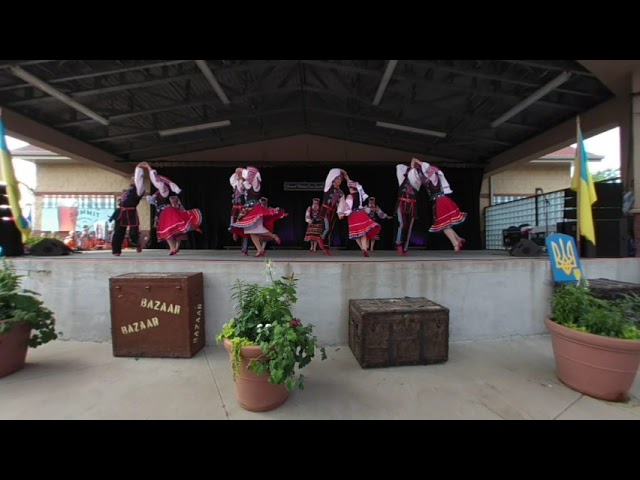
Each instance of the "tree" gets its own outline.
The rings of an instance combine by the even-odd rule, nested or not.
[[[620,175],[620,169],[613,168],[607,169],[602,171],[593,173],[592,176],[594,182],[616,179],[619,181]]]

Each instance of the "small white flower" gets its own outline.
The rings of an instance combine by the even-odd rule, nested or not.
[[[270,327],[272,325],[270,324],[266,324],[264,327],[265,329]]]

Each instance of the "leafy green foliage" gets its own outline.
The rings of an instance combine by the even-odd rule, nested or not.
[[[601,171],[592,173],[592,178],[594,182],[605,181],[607,180],[618,179],[620,178],[620,169],[610,168],[612,169],[608,169]]]
[[[625,339],[640,340],[640,297],[635,295],[625,295],[622,299],[612,300],[597,299],[590,290],[584,281],[575,285],[571,284],[559,287],[554,294],[551,301],[551,318],[558,324],[581,331],[597,335]]]
[[[17,275],[13,265],[4,258],[0,272],[0,334],[7,332],[19,323],[28,323],[32,329],[29,341],[29,346],[35,348],[58,338],[61,333],[55,331],[55,318],[52,311],[45,306],[41,300],[36,297],[38,293],[29,290],[21,289],[21,275]]]
[[[239,370],[241,365],[241,352],[243,346],[255,346],[254,343],[245,338],[238,337],[234,337],[229,339],[231,343],[232,361],[232,368],[234,380],[235,380],[235,377]]]
[[[285,384],[290,391],[296,388],[304,389],[304,376],[297,371],[309,364],[314,357],[318,339],[313,334],[313,324],[303,325],[300,319],[294,317],[292,309],[297,300],[297,279],[294,274],[274,280],[273,263],[267,259],[266,266],[268,281],[265,286],[236,280],[232,289],[232,298],[236,303],[236,315],[224,326],[216,338],[218,342],[228,339],[232,342],[232,367],[235,375],[240,365],[240,350],[243,345],[259,345],[264,355],[257,359],[252,359],[248,366],[249,370],[257,374],[268,373],[270,384]],[[325,348],[320,348],[322,361],[327,358]]]

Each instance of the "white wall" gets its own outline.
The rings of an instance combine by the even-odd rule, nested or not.
[[[551,288],[549,260],[508,257],[500,260],[376,262],[341,263],[337,262],[275,262],[277,272],[284,274],[294,272],[299,278],[299,300],[294,310],[303,322],[314,322],[320,343],[327,345],[347,343],[348,299],[424,296],[450,309],[450,332],[452,341],[472,340],[545,333],[543,318],[548,313]],[[236,278],[260,282],[265,282],[264,262],[196,261],[182,259],[178,262],[150,262],[137,259],[134,254],[131,261],[69,259],[61,258],[13,258],[19,273],[25,274],[24,287],[42,293],[43,299],[56,314],[58,327],[67,339],[93,341],[111,341],[109,278],[129,272],[203,272],[207,344],[212,344],[221,327],[233,314],[230,290]],[[606,277],[640,284],[640,258],[619,259],[584,259],[583,266],[588,278]]]

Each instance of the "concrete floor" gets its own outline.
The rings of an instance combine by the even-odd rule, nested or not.
[[[57,341],[29,351],[26,368],[0,380],[0,419],[345,419],[541,419],[640,420],[640,379],[635,381],[630,402],[618,404],[600,401],[577,393],[562,385],[555,376],[553,356],[549,337],[545,335],[486,341],[451,343],[448,363],[441,365],[361,369],[347,346],[328,348],[328,360],[320,361],[318,356],[303,372],[306,378],[306,390],[293,392],[284,406],[270,412],[256,413],[245,411],[237,405],[228,356],[221,346],[207,347],[191,359],[113,358],[110,343]]]

